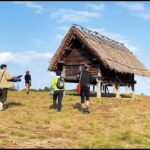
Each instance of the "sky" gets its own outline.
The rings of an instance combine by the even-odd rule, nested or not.
[[[8,64],[9,73],[13,75],[25,75],[25,70],[30,70],[32,78],[32,88],[38,89],[46,87],[50,87],[50,83],[55,74],[52,72],[48,71],[48,66],[50,61],[70,27],[74,24],[78,24],[84,27],[98,32],[117,41],[124,43],[145,66],[150,70],[150,28],[150,2],[105,2],[95,2],[89,1],[71,2],[45,2],[39,1],[35,2],[15,1],[11,2],[0,2],[0,64],[4,63]],[[139,76],[136,76],[137,83],[135,87],[135,93],[140,94],[142,93],[150,96],[150,79]],[[21,82],[14,85],[20,89],[20,90],[24,88],[24,77]],[[67,89],[71,89],[77,86],[74,84],[67,84]]]

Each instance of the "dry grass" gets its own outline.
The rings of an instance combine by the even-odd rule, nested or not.
[[[0,148],[150,148],[150,97],[142,96],[138,96],[135,100],[129,99],[122,99],[108,98],[96,99],[95,97],[91,97],[91,114],[81,114],[79,110],[80,108],[80,97],[73,95],[66,95],[63,100],[63,107],[61,113],[56,112],[56,110],[49,109],[49,106],[52,102],[52,98],[50,97],[48,92],[33,92],[28,96],[23,92],[9,92],[7,103],[5,111],[0,111]]]

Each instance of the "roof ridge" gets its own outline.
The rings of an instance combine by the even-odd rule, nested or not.
[[[110,43],[115,44],[122,47],[122,48],[126,48],[124,44],[124,43],[119,42],[115,40],[111,39],[106,36],[103,35],[96,31],[94,31],[87,29],[86,28],[82,26],[77,24],[73,24],[72,27],[77,29],[81,31],[89,33],[99,38],[99,37],[110,42]]]

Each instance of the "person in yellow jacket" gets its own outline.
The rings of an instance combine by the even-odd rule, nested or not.
[[[54,91],[53,96],[53,107],[55,110],[56,108],[59,113],[61,111],[62,103],[63,94],[65,89],[65,83],[63,77],[61,77],[61,71],[56,71],[56,75],[53,79],[51,83],[51,89],[52,87]],[[58,104],[57,106],[56,102],[58,98]]]

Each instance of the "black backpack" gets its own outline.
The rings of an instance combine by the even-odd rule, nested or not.
[[[57,82],[57,88],[60,89],[64,89],[64,81],[63,77],[60,77]]]

